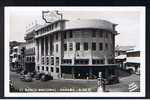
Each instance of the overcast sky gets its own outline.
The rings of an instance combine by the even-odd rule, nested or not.
[[[34,25],[36,19],[38,24],[43,24],[45,23],[43,19],[42,18],[42,11],[53,10],[59,10],[62,14],[63,12],[63,18],[65,19],[69,19],[71,20],[80,18],[81,19],[103,19],[119,25],[116,28],[116,29],[120,34],[116,36],[116,44],[121,45],[134,45],[138,47],[139,47],[140,33],[140,12],[136,11],[130,11],[125,9],[123,10],[116,9],[114,10],[111,9],[106,11],[100,8],[98,9],[88,9],[82,8],[84,9],[79,8],[75,9],[65,8],[66,9],[60,8],[56,9],[58,8],[38,7],[13,7],[12,9],[12,6],[10,10],[9,8],[10,21],[9,19],[10,25],[9,24],[10,30],[10,41],[24,41],[25,31],[26,31],[26,27],[30,27]]]

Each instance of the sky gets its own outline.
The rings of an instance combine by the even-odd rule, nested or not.
[[[125,45],[130,45],[134,46],[139,47],[140,43],[139,43],[141,31],[140,30],[140,17],[141,15],[139,11],[134,9],[133,10],[129,8],[117,8],[113,9],[108,7],[105,8],[101,7],[96,8],[92,8],[80,7],[82,8],[76,7],[74,8],[62,7],[21,7],[8,7],[9,19],[9,28],[10,38],[9,36],[10,41],[24,41],[25,31],[29,28],[35,25],[36,20],[38,24],[44,24],[45,22],[42,18],[42,11],[50,11],[59,10],[59,12],[63,13],[63,18],[66,19],[72,20],[81,19],[103,19],[109,21],[113,23],[118,24],[116,27],[117,32],[120,33],[120,34],[115,37],[115,41],[116,45],[127,46]]]

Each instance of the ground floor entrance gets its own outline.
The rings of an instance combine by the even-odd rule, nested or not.
[[[35,70],[35,63],[30,63],[32,62],[28,63],[25,63],[25,71],[30,72],[36,71]]]
[[[112,64],[110,65],[97,65],[91,66],[87,65],[89,66],[83,65],[73,65],[75,66],[71,65],[70,66],[68,65],[62,65],[61,68],[61,74],[62,78],[66,78],[77,79],[97,79],[99,75],[99,72],[102,72],[102,77],[105,78],[109,77],[111,75],[117,75],[117,73],[118,65]]]

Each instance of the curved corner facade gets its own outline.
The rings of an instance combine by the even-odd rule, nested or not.
[[[91,20],[77,20],[73,21],[67,20],[61,20],[45,25],[38,29],[37,28],[35,37],[36,41],[36,50],[35,48],[36,54],[36,71],[43,73],[48,73],[52,75],[55,79],[62,78],[77,78],[82,77],[80,78],[91,77],[98,77],[98,73],[101,72],[106,76],[109,72],[114,73],[115,73],[114,68],[114,58],[115,38],[116,32],[115,28],[116,24],[103,20],[100,20],[95,19]]]

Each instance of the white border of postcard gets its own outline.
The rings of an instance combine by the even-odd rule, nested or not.
[[[10,93],[9,90],[9,33],[9,14],[10,14],[9,12],[11,8],[11,6],[7,7],[5,7],[5,43],[4,41],[5,49],[5,54],[4,73],[5,71],[4,78],[4,83],[5,87],[4,94],[5,97],[145,97],[145,74],[145,53],[145,7],[143,6],[133,6],[135,7],[129,6],[125,7],[121,6],[117,7],[80,7],[55,7],[38,7],[42,9],[46,9],[48,8],[53,10],[57,10],[56,9],[61,11],[62,10],[76,11],[80,11],[81,9],[87,11],[87,10],[90,11],[128,11],[130,12],[135,11],[139,11],[140,13],[140,47],[141,55],[140,53],[141,60],[141,64],[140,71],[141,69],[140,82],[140,92],[108,92],[104,93],[92,92],[69,92],[53,92],[35,93],[37,92],[29,93]],[[24,9],[27,7],[23,7]],[[19,6],[18,9],[20,8]],[[12,7],[14,7],[13,5]],[[34,6],[33,8],[35,8]],[[31,8],[32,10],[32,7]]]

